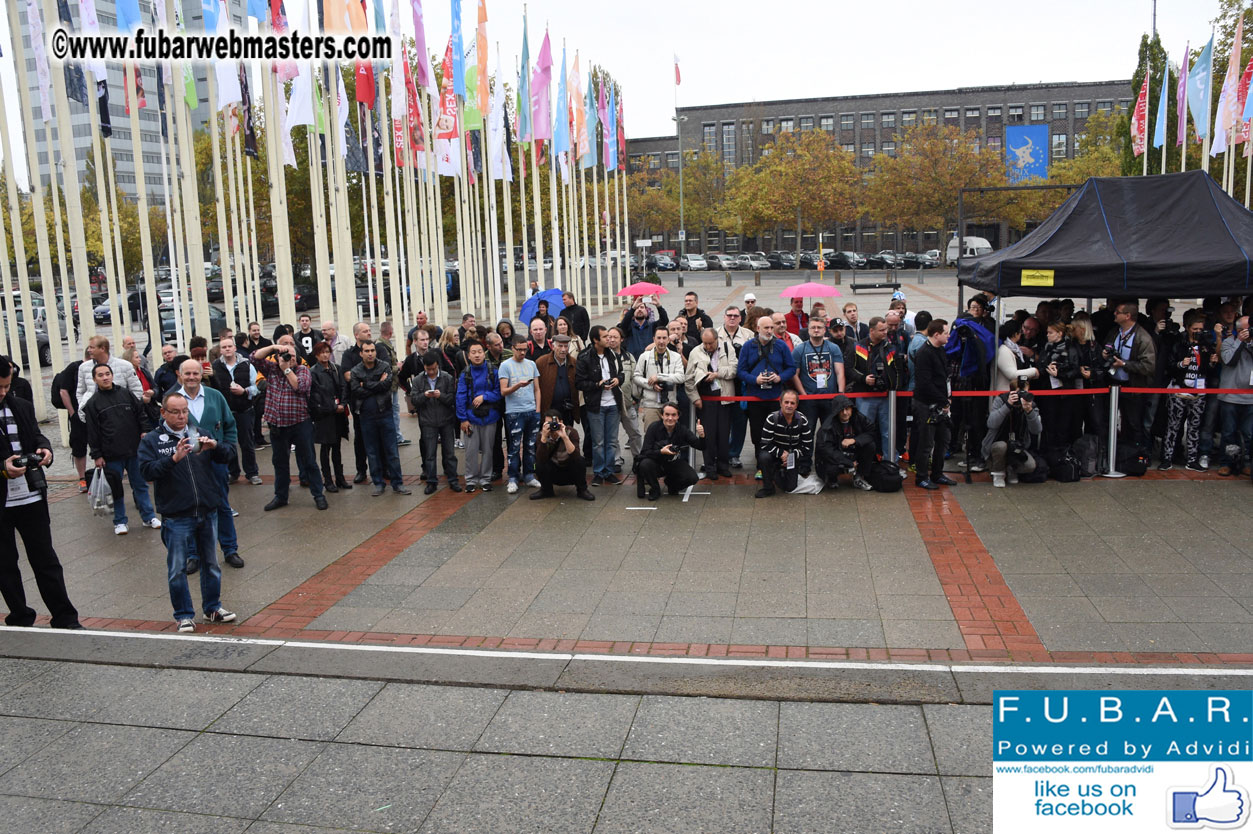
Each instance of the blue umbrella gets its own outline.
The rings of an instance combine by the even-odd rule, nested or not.
[[[548,314],[556,319],[564,309],[564,304],[562,298],[563,290],[559,288],[552,288],[540,292],[527,299],[522,306],[520,314],[518,332],[525,334],[529,328],[530,321],[536,314],[539,301],[548,301]]]

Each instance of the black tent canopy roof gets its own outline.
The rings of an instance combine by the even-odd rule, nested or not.
[[[1203,170],[1135,177],[1091,178],[1042,224],[1011,247],[959,264],[959,281],[967,286],[1008,296],[1021,295],[1051,297],[1167,297],[1247,294],[1253,290],[1253,214],[1232,198]]]

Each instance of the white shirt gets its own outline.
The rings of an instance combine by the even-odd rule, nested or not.
[[[616,402],[613,393],[611,389],[602,389],[600,405],[603,408],[616,406]],[[608,352],[601,354],[599,358],[602,380],[609,380],[611,376],[608,358]]]
[[[186,389],[181,386],[178,392],[186,397],[189,410],[197,425],[201,422],[206,402],[203,384],[198,390],[197,396],[193,397],[187,395]]]
[[[41,500],[41,495],[28,489],[25,476],[7,480],[7,491],[6,508],[31,504]],[[3,420],[9,438],[12,454],[22,454],[25,450],[21,449],[16,419],[7,406],[0,410],[0,420]]]

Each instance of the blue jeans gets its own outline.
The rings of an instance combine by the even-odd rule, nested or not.
[[[881,397],[860,397],[854,400],[859,413],[877,421],[879,432],[878,452],[886,455],[890,450],[889,438],[890,432],[890,410],[887,396]]]
[[[1221,459],[1223,464],[1238,470],[1250,460],[1250,445],[1253,438],[1253,404],[1244,404],[1220,402],[1222,437]],[[1239,446],[1243,449],[1239,460],[1229,455],[1227,449],[1232,446]]]
[[[393,487],[398,488],[402,486],[401,467],[398,452],[395,419],[391,410],[369,413],[363,408],[360,423],[371,476],[375,487],[383,487],[385,483],[384,474],[390,474]]]
[[[140,470],[137,455],[126,459],[107,461],[105,465],[106,473],[113,475],[120,484],[123,473],[128,476],[134,501],[145,524],[156,516],[150,497],[149,487]],[[120,497],[114,503],[114,524],[124,524],[128,523],[124,499]]]
[[[508,449],[508,480],[518,482],[534,476],[535,470],[535,444],[540,422],[540,414],[534,411],[505,413]]]
[[[200,582],[203,610],[208,614],[220,608],[221,570],[216,557],[217,513],[211,511],[199,516],[183,517],[164,517],[161,532],[163,542],[167,548],[167,566],[169,590],[175,620],[194,619],[195,609],[190,593],[186,572],[186,564],[193,542],[201,555]]]
[[[592,445],[592,468],[594,474],[606,478],[612,476],[618,452],[619,410],[616,406],[602,406],[598,412],[586,412],[589,433]]]

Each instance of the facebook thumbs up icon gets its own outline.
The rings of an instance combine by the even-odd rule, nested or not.
[[[1246,821],[1250,807],[1248,793],[1245,789],[1234,784],[1233,777],[1228,765],[1220,765],[1215,768],[1210,784],[1205,789],[1185,788],[1174,788],[1169,791],[1170,828],[1179,829],[1229,829],[1243,826]]]

